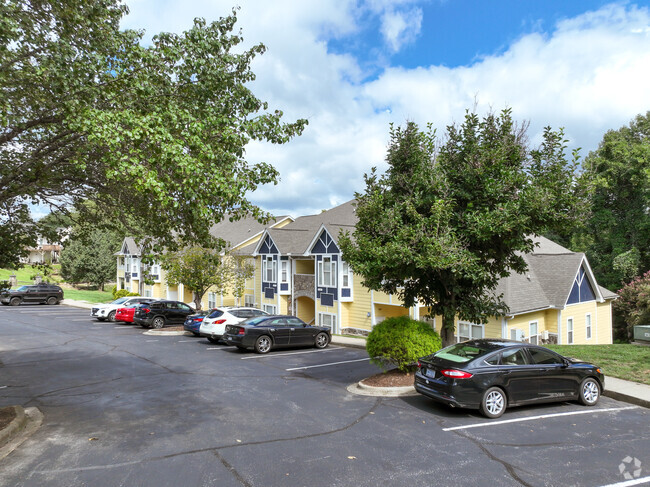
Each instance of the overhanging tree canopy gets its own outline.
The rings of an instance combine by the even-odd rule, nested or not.
[[[180,35],[165,33],[155,36],[150,47],[141,46],[143,32],[119,30],[119,21],[128,9],[118,0],[10,0],[0,3],[0,225],[4,227],[29,202],[75,209],[84,223],[119,221],[134,235],[152,237],[158,245],[170,248],[198,242],[212,245],[208,229],[227,213],[236,219],[247,213],[262,218],[264,214],[244,196],[262,184],[277,182],[278,173],[270,163],[249,163],[245,158],[245,148],[250,139],[282,144],[301,133],[307,121],[283,123],[281,111],[272,111],[245,86],[256,77],[249,67],[254,57],[266,51],[261,43],[247,50],[238,49],[243,37],[233,31],[236,21],[235,12],[211,24],[197,18],[192,28]]]
[[[577,216],[579,190],[575,185],[574,173],[577,165],[577,153],[570,162],[565,158],[563,133],[545,129],[543,142],[539,149],[531,150],[527,144],[525,128],[514,124],[509,109],[498,115],[491,114],[480,120],[475,113],[467,113],[462,125],[448,127],[446,140],[440,145],[431,129],[422,132],[415,123],[408,123],[405,128],[391,128],[391,138],[386,159],[389,167],[384,176],[377,176],[375,168],[366,178],[366,192],[357,195],[357,224],[353,235],[343,235],[340,239],[344,258],[369,288],[398,295],[408,307],[420,302],[429,307],[432,314],[443,317],[442,338],[446,345],[453,339],[454,317],[476,322],[505,313],[506,307],[493,291],[501,277],[527,269],[521,253],[531,252],[534,244],[530,236],[571,224]]]

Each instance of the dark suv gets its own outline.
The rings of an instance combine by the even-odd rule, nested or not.
[[[179,301],[161,300],[139,306],[135,308],[134,319],[134,323],[146,328],[161,328],[167,324],[183,324],[187,316],[196,312],[188,305]]]
[[[13,290],[5,290],[0,293],[0,302],[4,305],[18,305],[22,303],[45,303],[51,305],[57,305],[64,297],[62,288],[56,285],[42,283],[35,285],[25,285]]]

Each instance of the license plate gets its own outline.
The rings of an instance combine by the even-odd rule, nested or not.
[[[232,340],[232,337],[227,337],[227,340],[230,341]]]

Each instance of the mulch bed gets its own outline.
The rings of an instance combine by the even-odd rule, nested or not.
[[[402,372],[397,369],[393,369],[388,371],[374,375],[361,381],[365,385],[373,387],[399,387],[412,386],[414,383],[414,372],[410,372],[406,373]]]
[[[8,426],[11,422],[16,416],[15,411],[13,407],[4,407],[0,409],[0,430],[1,430]]]

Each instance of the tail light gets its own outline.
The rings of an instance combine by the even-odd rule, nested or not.
[[[240,327],[237,334],[240,335],[245,335],[245,329]]]
[[[142,311],[145,313],[149,313],[151,310],[148,308],[141,308],[141,312]]]
[[[219,319],[221,320],[217,320],[213,323],[216,324],[222,324],[226,322],[226,319]]]
[[[472,374],[467,372],[454,369],[445,369],[440,372],[445,376],[450,378],[459,379],[466,379],[470,378],[474,375]]]
[[[418,359],[417,364],[418,369],[419,369],[423,366],[422,365],[421,363]]]

